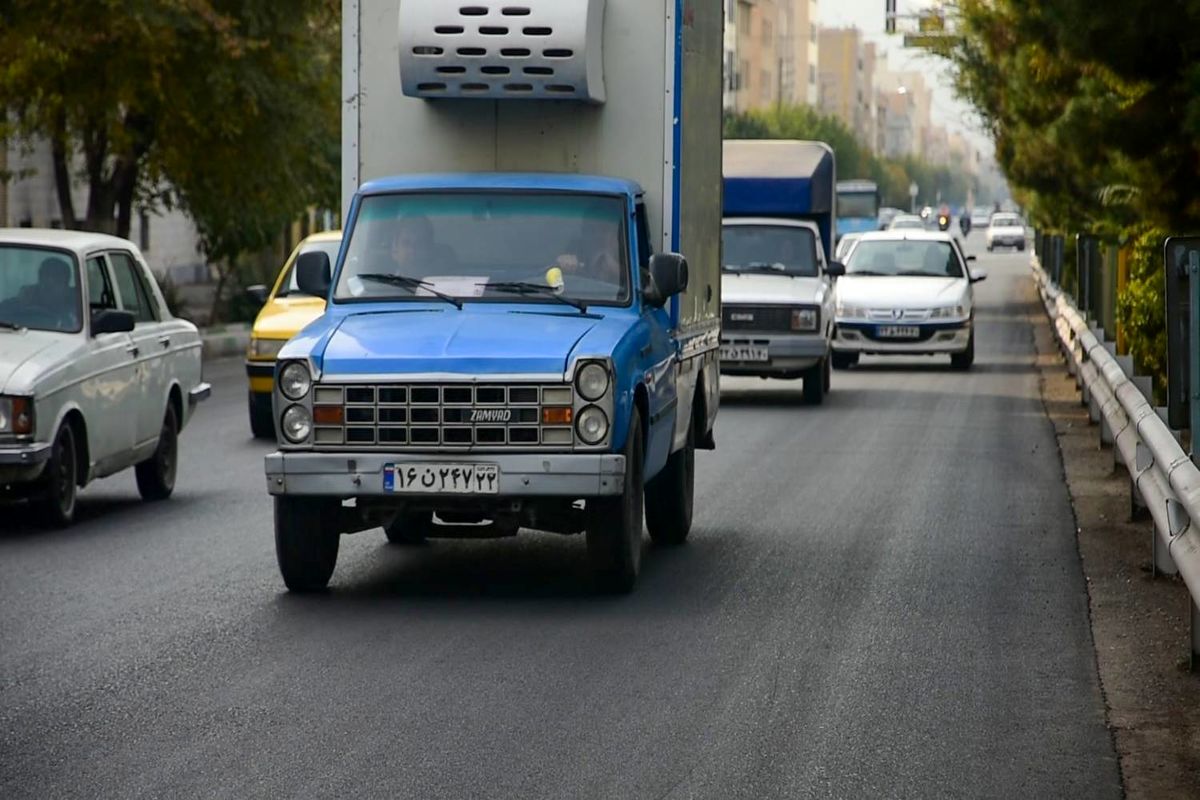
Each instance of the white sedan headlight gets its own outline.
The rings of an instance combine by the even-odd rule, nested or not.
[[[33,433],[33,423],[32,402],[30,398],[24,397],[0,397],[0,433],[24,435]]]
[[[256,359],[272,359],[276,358],[284,345],[288,341],[285,339],[264,339],[252,337],[250,341],[249,352],[250,357]]]
[[[958,305],[941,307],[932,309],[931,318],[936,319],[947,319],[962,318],[967,316],[968,312],[965,305],[960,304]]]
[[[845,304],[839,301],[837,305],[836,313],[839,318],[854,319],[865,319],[869,316],[866,308],[853,305]]]

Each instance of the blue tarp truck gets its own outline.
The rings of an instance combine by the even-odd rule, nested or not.
[[[327,312],[283,347],[276,365],[274,407],[279,449],[265,458],[267,486],[275,502],[275,548],[285,585],[296,592],[320,589],[331,580],[341,535],[379,527],[397,545],[437,537],[513,536],[522,528],[585,536],[591,570],[600,589],[627,592],[638,578],[645,528],[660,545],[681,545],[691,527],[695,450],[713,447],[718,398],[722,12],[720,5],[658,0],[558,0],[538,3],[351,0],[343,5],[343,129],[344,243],[335,261],[318,252],[300,257],[296,269],[301,290],[328,298]]]
[[[831,350],[835,304],[832,280],[841,269],[833,260],[833,245],[836,235],[835,158],[830,146],[820,142],[783,140],[729,140],[724,145],[724,189],[721,372],[730,375],[802,380],[805,400],[814,405],[822,403],[830,388]]]

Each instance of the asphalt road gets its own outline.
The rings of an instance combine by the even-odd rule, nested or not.
[[[490,542],[440,542],[418,550],[389,547],[380,531],[346,537],[330,594],[303,598],[285,594],[276,569],[261,458],[269,446],[249,440],[239,363],[212,363],[213,398],[185,433],[177,494],[163,505],[142,505],[130,473],[88,488],[77,526],[65,532],[41,532],[2,508],[0,542],[0,797],[368,797],[413,798],[1120,797],[1120,778],[1097,678],[1073,520],[1052,429],[1038,398],[1029,316],[1036,313],[1024,256],[982,256],[992,278],[979,286],[978,362],[971,374],[952,373],[939,362],[865,360],[862,368],[837,374],[827,406],[804,407],[796,385],[732,379],[726,385],[714,453],[700,454],[694,537],[683,550],[648,550],[638,591],[618,599],[587,594],[583,539],[540,535]]]

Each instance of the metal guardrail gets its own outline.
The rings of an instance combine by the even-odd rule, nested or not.
[[[1181,575],[1190,593],[1190,650],[1193,669],[1200,665],[1200,524],[1192,525],[1192,520],[1200,521],[1200,471],[1157,411],[1090,326],[1073,302],[1050,278],[1035,257],[1033,269],[1045,307],[1061,346],[1093,419],[1101,425],[1101,444],[1112,444],[1115,453],[1130,475],[1132,488],[1153,518],[1152,551],[1155,572]]]

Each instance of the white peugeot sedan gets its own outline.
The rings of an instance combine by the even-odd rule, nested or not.
[[[209,386],[201,381],[201,341],[196,326],[172,316],[155,281],[137,248],[127,240],[100,234],[58,230],[0,229],[0,500],[29,499],[36,507],[45,524],[64,527],[74,519],[78,487],[131,466],[135,467],[138,490],[145,500],[164,499],[173,492],[177,463],[177,434],[187,423],[196,404],[210,394]]]
[[[968,268],[974,256],[966,257],[954,237],[945,232],[889,231],[864,234],[851,253],[836,287],[836,333],[833,344],[833,367],[846,368],[857,363],[861,354],[931,355],[948,354],[955,369],[970,369],[975,356],[973,284],[987,278],[983,270]]]
[[[985,237],[988,251],[993,251],[998,247],[1011,247],[1024,252],[1026,239],[1026,230],[1023,220],[1017,214],[1009,213],[998,213],[992,216]]]

